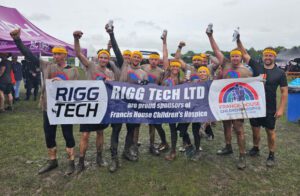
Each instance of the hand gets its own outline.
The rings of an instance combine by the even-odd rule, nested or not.
[[[15,40],[20,38],[21,30],[19,27],[18,29],[16,29],[10,32],[10,36]]]
[[[184,41],[180,41],[179,46],[177,46],[181,48],[186,46],[186,43]]]
[[[83,33],[84,32],[78,31],[74,31],[73,34],[74,39],[77,39],[78,40],[82,37]]]
[[[109,28],[109,24],[106,24],[105,27],[106,31],[108,34],[112,34],[114,29],[114,27],[112,24],[112,28]]]
[[[163,33],[161,37],[161,38],[163,41],[163,43],[166,43],[167,38],[167,34],[165,33]]]
[[[210,31],[212,32],[208,32],[208,29],[206,29],[206,35],[207,33],[208,37],[212,37],[213,33],[213,30]]]
[[[52,82],[57,81],[62,81],[62,79],[58,77],[54,77],[53,79],[52,77]]]
[[[274,116],[275,118],[279,118],[283,116],[284,112],[282,109],[278,109],[275,114]]]

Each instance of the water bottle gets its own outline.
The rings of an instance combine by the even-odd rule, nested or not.
[[[164,38],[167,34],[167,30],[163,30],[163,32],[161,38],[161,39],[165,39]]]
[[[109,20],[108,23],[108,30],[112,30],[113,26],[113,20]]]
[[[237,27],[234,31],[233,36],[233,40],[231,41],[235,42],[236,41],[239,34],[239,29],[241,28]]]
[[[213,23],[209,23],[209,24],[206,31],[208,33],[212,33],[213,27]]]
[[[186,77],[185,75],[186,79],[186,80],[190,80],[191,74],[191,70],[186,70]]]

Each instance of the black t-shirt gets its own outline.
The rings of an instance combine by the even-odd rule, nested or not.
[[[10,74],[11,70],[11,62],[7,60],[2,60],[0,63],[0,68],[5,67],[5,70],[2,76],[0,76],[0,83],[7,84],[11,83],[11,78]]]
[[[265,87],[266,99],[266,108],[267,113],[275,113],[277,108],[276,103],[276,94],[278,86],[282,87],[286,87],[287,85],[287,79],[284,71],[280,69],[275,65],[273,69],[265,69],[264,66],[255,61],[251,59],[250,58],[249,65],[252,69],[253,69],[256,76],[260,75],[261,74],[266,74],[266,82],[264,83]]]

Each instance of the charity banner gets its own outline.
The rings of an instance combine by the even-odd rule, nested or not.
[[[259,77],[254,78],[214,80],[200,83],[185,83],[171,87],[159,86],[155,84],[141,85],[121,82],[96,80],[92,81],[87,80],[77,81],[60,81],[46,80],[47,104],[47,113],[49,118],[50,124],[87,124],[110,123],[143,123],[152,124],[169,123],[192,122],[210,122],[222,120],[229,120],[262,117],[266,115],[264,86]]]

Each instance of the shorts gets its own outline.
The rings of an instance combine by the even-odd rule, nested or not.
[[[276,118],[274,117],[275,113],[267,113],[266,117],[258,118],[254,118],[250,119],[250,122],[251,126],[256,127],[261,127],[261,126],[268,129],[275,129]]]
[[[106,129],[109,125],[110,124],[80,124],[80,132],[85,132],[98,131]]]
[[[9,83],[10,84],[0,84],[0,90],[3,91],[4,94],[7,95],[11,93],[13,88],[13,85]]]

